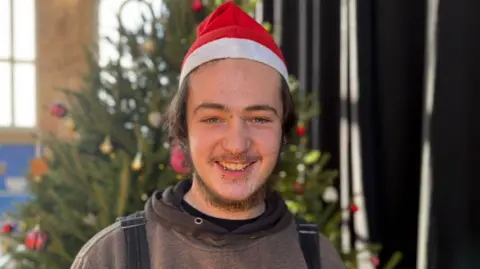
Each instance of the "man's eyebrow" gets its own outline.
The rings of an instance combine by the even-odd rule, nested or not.
[[[195,108],[194,113],[194,114],[198,112],[200,110],[205,109],[209,109],[218,110],[227,111],[227,107],[224,105],[218,103],[206,102],[207,103],[202,103]]]
[[[214,110],[227,111],[229,110],[227,106],[218,103],[207,102],[203,103],[202,103],[195,108],[194,113],[196,113],[200,110],[205,109],[210,109]],[[269,111],[274,113],[274,114],[278,116],[278,113],[276,109],[269,105],[259,104],[257,105],[252,105],[245,108],[244,111],[250,112],[257,111]]]
[[[244,109],[246,111],[268,111],[272,112],[276,115],[278,116],[278,113],[276,109],[269,105],[251,105],[253,106],[249,106]]]

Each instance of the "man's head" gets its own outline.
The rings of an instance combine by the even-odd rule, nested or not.
[[[185,59],[180,80],[180,88],[173,100],[169,109],[169,120],[171,135],[179,139],[184,146],[194,172],[194,180],[210,203],[225,210],[242,211],[258,205],[272,186],[269,177],[277,163],[283,141],[288,133],[296,123],[292,99],[286,81],[287,75],[282,56],[278,49],[275,53],[263,44],[258,43],[247,36],[264,34],[271,38],[265,30],[257,27],[256,23],[248,28],[237,26],[248,35],[235,38],[220,37],[212,42],[205,42],[200,32],[199,39],[203,45],[191,50]],[[199,28],[205,30],[211,24],[217,24],[220,16],[237,16],[249,23],[253,20],[230,3],[222,6],[208,18]],[[272,39],[267,45],[276,47]],[[216,33],[210,29],[206,34]]]

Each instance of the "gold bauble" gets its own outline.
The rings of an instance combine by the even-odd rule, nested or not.
[[[135,171],[139,171],[143,166],[142,159],[142,155],[139,151],[139,153],[137,153],[131,165],[132,170]]]
[[[112,143],[111,145],[111,140],[109,136],[106,136],[105,140],[103,142],[100,147],[101,152],[105,154],[110,154],[112,152],[113,148]]]

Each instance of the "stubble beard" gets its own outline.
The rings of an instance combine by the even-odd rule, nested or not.
[[[211,206],[226,212],[244,212],[249,210],[262,204],[268,196],[270,194],[274,191],[277,180],[273,177],[268,177],[262,185],[258,187],[253,193],[246,198],[242,200],[237,200],[227,199],[223,197],[219,194],[204,181],[192,164],[193,168],[193,180],[195,180],[203,196],[206,200]],[[277,159],[277,166],[278,162],[279,157]],[[190,159],[190,165],[192,163]]]
[[[186,154],[186,165],[192,169],[193,180],[196,182],[203,196],[211,206],[226,212],[244,212],[258,206],[265,201],[266,198],[275,190],[277,179],[274,177],[269,176],[262,185],[257,188],[254,192],[245,199],[239,200],[226,199],[219,194],[204,181],[196,169],[190,154],[188,145],[187,147],[183,147],[183,149]],[[280,159],[282,150],[282,146],[280,146],[275,166],[271,173],[278,169],[278,165],[280,164]],[[248,178],[244,180],[249,180]]]
[[[242,200],[236,200],[228,199],[223,197],[219,194],[204,181],[197,171],[194,171],[193,181],[195,180],[203,196],[208,203],[211,206],[226,212],[242,212],[247,211],[263,203],[265,199],[271,188],[270,187],[269,178],[250,195],[246,198]]]

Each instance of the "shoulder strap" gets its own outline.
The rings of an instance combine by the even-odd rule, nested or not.
[[[312,223],[308,223],[304,220],[300,218],[297,218],[296,221],[297,228],[300,244],[308,269],[321,269],[319,239],[318,228],[317,224]]]
[[[146,230],[146,219],[143,211],[140,211],[125,217],[120,217],[117,219],[121,222],[121,226],[124,232],[126,249],[126,259],[127,269],[150,269],[150,258],[148,242]]]

